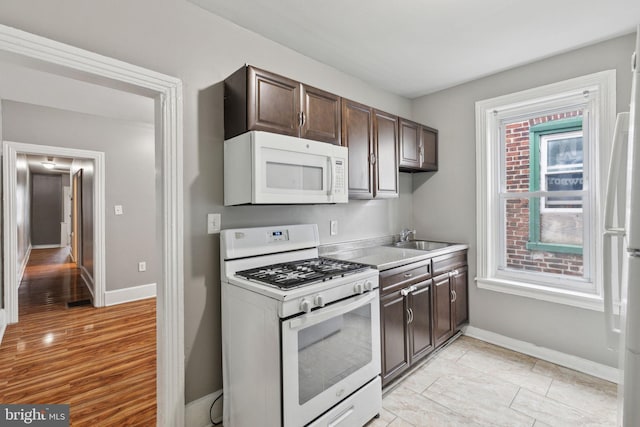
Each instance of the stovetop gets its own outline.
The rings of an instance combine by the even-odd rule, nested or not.
[[[253,281],[283,289],[291,289],[329,280],[362,271],[371,268],[367,265],[346,261],[320,257],[264,266],[236,272],[237,275]]]

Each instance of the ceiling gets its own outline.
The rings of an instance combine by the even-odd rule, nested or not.
[[[44,174],[69,174],[73,160],[72,158],[52,156],[27,155],[27,163],[31,173]],[[43,166],[42,162],[51,162],[56,165],[51,169],[48,169]]]
[[[189,0],[216,14],[263,36],[378,87],[408,98],[413,98],[583,46],[633,32],[640,21],[640,0],[542,0],[530,1],[498,0],[350,0],[326,0],[313,2],[301,0]]]
[[[30,66],[13,62],[11,58],[5,58],[0,55],[0,98],[4,101],[14,101],[70,111],[128,121],[154,124],[154,100],[151,98],[57,74],[46,70],[36,69]]]

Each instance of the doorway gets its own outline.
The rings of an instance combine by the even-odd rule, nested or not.
[[[105,155],[101,152],[7,141],[3,141],[3,190],[5,195],[3,208],[5,244],[4,251],[4,284],[5,310],[10,323],[18,323],[18,289],[20,281],[20,265],[21,253],[27,250],[18,246],[19,224],[29,221],[18,217],[18,195],[17,168],[19,156],[33,156],[60,157],[74,159],[79,162],[90,162],[93,166],[94,179],[91,188],[92,196],[90,202],[92,215],[89,228],[85,227],[93,237],[92,241],[90,262],[84,263],[84,258],[76,258],[83,278],[93,297],[93,306],[98,307],[104,306],[106,273],[104,204],[105,192]],[[41,213],[47,216],[47,209],[40,209]],[[76,248],[80,246],[81,240],[77,240]],[[58,242],[62,239],[58,231]],[[22,211],[25,216],[30,213]],[[35,214],[35,206],[31,211]],[[91,267],[85,269],[85,264]]]
[[[184,426],[184,340],[183,277],[182,150],[182,84],[179,79],[57,42],[0,24],[0,53],[26,64],[58,74],[108,87],[117,88],[153,98],[155,102],[156,153],[159,175],[157,186],[160,195],[157,207],[158,215],[161,219],[162,243],[162,281],[158,283],[157,306],[157,375],[157,425]],[[14,224],[5,215],[4,244],[15,245]],[[5,263],[4,276],[17,268],[14,263]],[[5,286],[5,307],[0,314],[0,320],[5,316],[7,291]],[[9,198],[7,183],[3,182],[5,197]],[[103,205],[96,212],[104,211]]]

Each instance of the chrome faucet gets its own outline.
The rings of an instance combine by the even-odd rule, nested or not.
[[[413,235],[414,239],[415,238],[416,230],[411,230],[407,228],[404,228],[400,233],[400,241],[403,242],[408,241],[409,239],[409,235]]]

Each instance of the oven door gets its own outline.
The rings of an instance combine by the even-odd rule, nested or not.
[[[282,321],[282,357],[283,411],[284,427],[303,426],[322,414],[380,374],[379,298],[377,288],[373,291],[353,297],[300,316]]]

